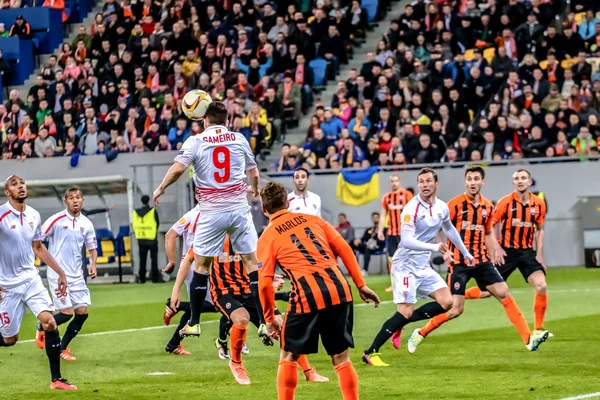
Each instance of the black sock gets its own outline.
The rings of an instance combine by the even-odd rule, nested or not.
[[[190,313],[191,311],[191,307],[190,302],[181,302],[177,310],[185,313]],[[185,319],[185,323],[189,319],[189,315],[188,314],[188,319]],[[184,319],[183,317],[181,318]]]
[[[54,318],[57,324],[57,326],[59,326],[69,321],[73,316],[74,315],[64,314],[60,312],[58,312],[54,314]]]
[[[436,301],[427,303],[413,311],[412,315],[408,321],[410,323],[432,318],[437,315],[441,314],[447,311],[438,303]]]
[[[189,326],[193,326],[199,324],[202,306],[208,289],[208,274],[201,274],[194,271],[192,280],[190,284],[190,292],[191,314],[190,319],[188,323]]]
[[[191,314],[188,308],[184,313],[180,320],[178,325],[172,337],[167,345],[167,349],[173,350],[178,347],[181,343],[182,339],[183,339],[179,333],[180,330],[183,329],[189,320]],[[182,306],[185,303],[181,303]],[[190,304],[186,302],[188,305]],[[180,309],[182,308],[180,305]]]
[[[7,345],[4,341],[3,337],[0,334],[0,347],[9,347],[9,345]]]
[[[230,322],[226,316],[222,314],[219,324],[219,341],[222,343],[227,343],[228,332],[230,327]]]
[[[290,293],[289,291],[287,292],[279,292],[275,293],[275,300],[289,302]]]
[[[60,363],[61,345],[61,341],[59,333],[57,329],[50,331],[45,331],[45,348],[47,356],[49,361],[52,381],[56,381],[56,380],[61,378]]]
[[[408,323],[407,318],[403,315],[395,311],[395,314],[386,321],[382,326],[381,330],[379,331],[370,347],[364,353],[370,354],[374,352],[378,352],[380,348],[390,339],[393,333],[400,329]]]
[[[263,311],[259,296],[258,277],[258,271],[253,271],[248,274],[250,279],[250,287],[252,294],[253,299],[258,313],[259,319],[260,324],[265,324]]]
[[[220,312],[213,304],[208,301],[205,300],[203,303],[201,310],[202,313],[213,313]]]
[[[72,321],[68,326],[63,336],[61,344],[61,349],[65,351],[70,343],[81,330],[84,323],[88,317],[88,314],[83,314],[81,315],[75,315]]]

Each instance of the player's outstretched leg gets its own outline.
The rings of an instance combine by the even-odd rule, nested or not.
[[[203,305],[208,289],[208,272],[213,259],[212,257],[205,257],[195,254],[195,270],[190,285],[190,300],[191,314],[190,319],[185,327],[179,333],[183,336],[199,336],[201,333],[200,325],[199,323]]]
[[[87,306],[83,306],[75,309],[75,315],[73,319],[69,324],[63,336],[61,343],[61,358],[66,361],[74,361],[77,359],[71,355],[69,347],[70,342],[74,339],[81,330],[84,324],[88,317]]]
[[[429,302],[420,307],[414,311],[408,321],[408,323],[416,322],[434,317],[439,316],[445,313],[446,309],[436,302]],[[395,349],[400,349],[401,335],[402,329],[395,331],[392,335],[391,340],[392,344]],[[444,318],[440,317],[437,321]]]
[[[51,390],[77,390],[77,387],[68,383],[61,375],[60,365],[61,343],[57,325],[52,314],[48,311],[43,311],[37,316],[42,325],[45,335],[45,346],[46,352],[49,362],[52,381],[50,387]]]
[[[412,354],[416,352],[418,346],[424,339],[429,334],[446,322],[452,319],[459,317],[464,311],[464,296],[455,295],[453,298],[452,308],[446,312],[442,312],[430,319],[424,327],[420,329],[415,329],[408,341],[407,346],[408,352]],[[415,311],[409,320],[410,323],[420,319],[421,316],[432,312],[437,313],[441,307],[437,302],[429,302]]]
[[[303,372],[305,376],[306,381],[313,382],[328,382],[329,379],[317,373],[315,368],[311,366],[306,355],[302,355],[298,358],[297,362],[300,368]]]
[[[231,349],[229,365],[231,371],[236,381],[237,382],[242,385],[249,385],[250,381],[242,362],[242,351],[246,338],[248,325],[250,320],[250,316],[248,312],[245,308],[239,308],[231,313],[230,318],[233,324],[230,331],[231,345]]]
[[[397,304],[397,311],[389,318],[385,321],[369,348],[364,351],[362,359],[366,363],[370,365],[384,367],[390,366],[381,360],[379,351],[382,346],[390,339],[394,332],[401,330],[408,322],[408,318],[412,315],[413,304]]]
[[[190,311],[190,302],[181,302],[176,312],[183,311],[184,313],[181,318],[177,327],[170,340],[166,346],[165,351],[171,354],[184,356],[193,354],[192,353],[184,349],[182,345],[181,346],[182,337],[179,332],[184,328],[189,320],[191,314]]]
[[[58,327],[59,326],[67,322],[72,318],[74,313],[73,309],[66,309],[56,313],[55,312],[53,316]],[[45,349],[45,334],[41,322],[38,321],[36,327],[37,327],[36,336],[36,345],[41,349]]]

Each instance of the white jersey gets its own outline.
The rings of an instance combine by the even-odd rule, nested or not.
[[[402,224],[401,231],[401,243],[393,256],[392,263],[398,265],[404,269],[417,270],[430,267],[430,257],[432,251],[437,251],[439,245],[434,242],[444,222],[451,224],[448,206],[445,202],[437,198],[434,201],[432,205],[430,205],[421,199],[420,195],[417,195],[405,205],[401,215]],[[405,247],[405,241],[412,239],[428,244],[421,250],[412,250]]]
[[[247,189],[246,172],[257,167],[254,157],[247,140],[242,134],[228,131],[225,126],[211,126],[202,133],[188,138],[174,160],[186,166],[193,165],[194,171],[194,181],[199,199],[199,210],[206,214],[215,214],[238,209],[249,208],[247,197]]]
[[[295,213],[300,213],[312,215],[321,217],[321,199],[319,195],[315,193],[308,191],[307,190],[306,195],[298,195],[293,191],[288,194],[288,198],[289,204],[288,211]]]
[[[35,257],[32,245],[33,242],[42,240],[41,229],[41,220],[39,212],[27,205],[23,212],[18,211],[11,206],[8,201],[0,207],[0,286],[8,289],[16,287],[33,278],[39,274],[35,265]]]
[[[63,210],[47,219],[42,226],[42,238],[49,241],[48,250],[52,256],[63,270],[66,276],[71,280],[83,278],[83,268],[82,249],[84,244],[88,251],[96,250],[97,246],[96,236],[94,227],[91,221],[86,217],[81,214],[77,217],[72,216],[67,210]],[[58,276],[55,271],[48,269],[47,275],[49,280],[57,280]]]
[[[170,228],[178,234],[178,235],[183,237],[182,260],[186,257],[188,250],[193,246],[193,242],[196,230],[196,226],[200,215],[198,204],[193,209],[184,214],[182,218]]]

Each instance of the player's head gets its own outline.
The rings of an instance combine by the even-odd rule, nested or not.
[[[436,173],[433,169],[429,168],[422,168],[418,174],[417,179],[419,191],[420,196],[425,199],[435,195],[439,184],[438,181],[438,177]]]
[[[532,179],[531,175],[529,171],[525,169],[518,169],[512,176],[513,180],[513,184],[517,192],[523,193],[527,191],[532,184]]]
[[[401,181],[399,176],[397,175],[391,175],[389,179],[391,190],[394,191],[398,190],[401,186]]]
[[[308,170],[302,167],[298,167],[294,172],[293,177],[293,181],[296,191],[300,193],[304,192],[307,188],[309,180],[309,175]]]
[[[10,199],[20,203],[23,203],[27,197],[27,187],[24,179],[16,175],[10,175],[5,181],[4,190],[5,188],[5,196]]]
[[[205,128],[216,125],[226,125],[227,123],[228,112],[225,106],[222,102],[214,101],[210,103],[206,110],[205,117],[204,115],[205,125],[204,123]]]
[[[260,192],[261,199],[262,203],[262,209],[265,214],[270,215],[275,213],[280,210],[287,209],[288,207],[287,191],[284,186],[279,183],[273,182],[269,182],[264,186]]]
[[[475,196],[480,193],[481,189],[485,182],[485,172],[483,168],[479,165],[471,165],[466,168],[465,173],[465,185],[467,193],[471,196]]]
[[[68,211],[71,215],[77,216],[81,211],[83,204],[84,200],[83,195],[80,189],[75,187],[72,187],[67,190],[64,195],[64,202],[67,207]]]

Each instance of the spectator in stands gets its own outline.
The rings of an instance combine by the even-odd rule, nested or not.
[[[272,127],[272,141],[276,141],[282,139],[284,132],[284,126],[283,122],[284,116],[284,106],[281,100],[277,97],[275,88],[269,87],[266,91],[266,95],[262,102],[262,106],[266,111],[268,121]]]
[[[301,92],[300,87],[294,82],[293,77],[291,71],[285,71],[283,82],[279,84],[278,91],[278,97],[284,106],[284,108],[291,108],[293,111],[293,117],[297,119],[300,117],[301,111]]]
[[[351,246],[355,251],[363,254],[363,262],[362,271],[363,275],[368,275],[370,260],[372,253],[382,252],[385,247],[385,240],[381,241],[377,238],[378,227],[380,216],[379,212],[373,212],[371,215],[372,226],[366,229],[362,237],[363,238],[356,238],[352,241]],[[386,230],[384,230],[384,235],[386,234]]]
[[[5,25],[4,23],[0,23],[0,38],[5,38],[10,36],[10,35],[9,31],[6,30]]]
[[[49,136],[47,127],[41,127],[39,131],[36,140],[35,138],[34,150],[38,157],[44,157],[47,149],[51,149],[51,152],[53,155],[57,148],[57,144],[55,138],[51,136]]]
[[[354,229],[351,224],[348,220],[346,214],[340,213],[338,216],[338,224],[335,228],[342,237],[349,245],[353,244],[355,238],[355,234]]]
[[[31,28],[30,24],[26,21],[22,15],[18,15],[13,25],[10,30],[10,36],[17,36],[22,39],[30,39],[32,36]]]

